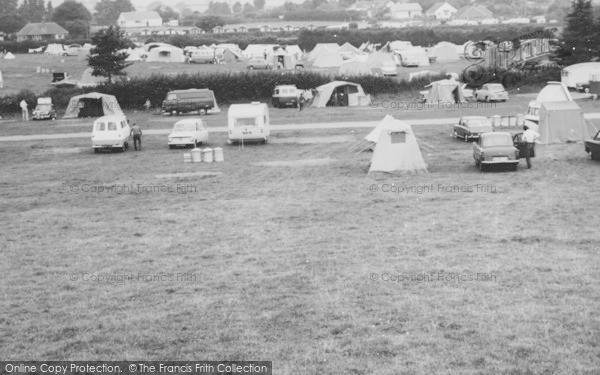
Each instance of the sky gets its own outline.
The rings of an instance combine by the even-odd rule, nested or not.
[[[191,9],[201,11],[205,10],[208,6],[208,3],[212,0],[158,0],[166,5],[173,6],[179,2],[183,2],[189,5]],[[136,10],[146,10],[146,7],[156,0],[131,0]],[[287,1],[295,3],[300,3],[305,0],[266,0],[266,7],[273,7],[282,5]],[[76,0],[82,3],[92,11],[98,0]],[[55,7],[60,4],[63,0],[53,0],[53,6]],[[216,0],[219,1],[226,1],[230,6],[238,0]],[[252,3],[252,0],[239,0],[242,4],[246,2]]]

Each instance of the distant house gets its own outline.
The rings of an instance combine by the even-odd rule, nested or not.
[[[455,14],[453,18],[457,19],[468,20],[474,20],[479,21],[485,19],[489,19],[493,18],[493,13],[483,6],[481,5],[469,5],[460,8]]]
[[[140,35],[144,36],[157,35],[182,35],[203,34],[204,31],[194,26],[179,26],[175,27],[161,26],[157,26],[153,27],[128,28],[124,30],[126,36],[131,36]]]
[[[122,12],[119,16],[117,20],[117,25],[123,28],[143,27],[156,26],[163,26],[163,21],[159,14],[155,11],[135,11],[133,12]]]
[[[20,31],[17,32],[17,42],[26,41],[58,40],[65,39],[69,32],[59,25],[53,22],[47,22],[45,23],[29,23],[23,27]]]
[[[290,25],[286,25],[282,27],[282,31],[289,32],[294,32],[299,30],[299,27],[294,26]]]
[[[224,27],[222,26],[217,26],[212,29],[212,33],[217,34],[221,34],[226,32]]]
[[[245,26],[241,26],[236,29],[236,32],[241,33],[246,33],[248,32],[248,28]]]
[[[273,28],[272,27],[267,25],[262,25],[264,26],[260,26],[259,29],[260,32],[273,32]]]
[[[437,2],[430,8],[425,12],[425,16],[430,19],[447,20],[451,18],[458,10],[447,2]]]
[[[315,25],[311,24],[310,23],[307,27],[306,25],[306,29],[311,31],[316,30],[317,27]]]
[[[422,7],[417,3],[395,3],[389,7],[391,18],[396,19],[407,19],[423,17]]]

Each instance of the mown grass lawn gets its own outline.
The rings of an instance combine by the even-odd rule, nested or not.
[[[165,136],[144,137],[144,151],[94,155],[87,139],[6,143],[0,145],[1,274],[0,351],[7,360],[109,359],[272,360],[275,374],[595,374],[600,372],[600,280],[598,216],[600,163],[590,161],[580,143],[540,147],[532,170],[521,168],[516,172],[479,172],[473,164],[470,145],[453,139],[445,126],[414,126],[429,168],[429,174],[395,177],[367,176],[370,153],[347,153],[354,142],[225,146],[225,133],[211,134],[211,146],[224,146],[225,163],[182,164],[182,150],[167,150]],[[273,133],[273,138],[352,136],[348,129]],[[263,166],[268,161],[305,161],[292,166]],[[313,159],[333,159],[317,166],[306,162]],[[99,277],[112,277],[111,281],[91,281]],[[357,129],[357,139],[370,131]],[[123,188],[99,193],[90,190]]]

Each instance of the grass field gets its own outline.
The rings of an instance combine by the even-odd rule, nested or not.
[[[521,168],[516,172],[478,172],[473,163],[470,145],[450,138],[450,126],[413,126],[430,173],[397,177],[367,176],[370,153],[353,154],[346,151],[371,129],[290,131],[272,134],[274,142],[266,145],[225,146],[225,163],[182,164],[182,150],[167,150],[164,136],[146,136],[143,151],[94,155],[87,139],[4,143],[0,145],[1,273],[0,352],[6,360],[180,359],[272,360],[276,374],[600,374],[600,296],[598,163],[589,160],[580,143],[539,147],[532,170]],[[223,146],[226,134],[211,134],[210,146]],[[323,139],[323,143],[299,143],[306,137]],[[334,121],[342,112],[320,112]],[[346,137],[347,142],[326,142]],[[382,113],[373,110],[372,121]]]

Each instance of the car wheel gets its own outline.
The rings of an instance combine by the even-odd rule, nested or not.
[[[487,97],[486,95],[485,100],[486,102],[490,102],[488,95]]]
[[[485,166],[480,160],[479,162],[479,168],[481,172],[485,171]]]
[[[198,115],[205,115],[207,112],[207,110],[203,108],[199,108],[201,109],[198,109]]]

